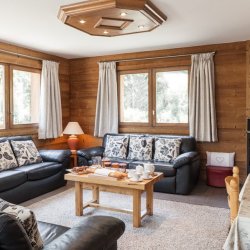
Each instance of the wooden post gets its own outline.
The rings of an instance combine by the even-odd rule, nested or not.
[[[93,201],[94,201],[99,204],[99,187],[97,186],[93,186],[92,189]]]
[[[75,210],[76,216],[82,216],[83,214],[83,191],[81,182],[76,181],[75,184]]]
[[[141,191],[139,190],[133,190],[133,226],[138,228],[139,226],[140,228],[141,222]]]
[[[146,204],[147,214],[149,215],[153,215],[153,185],[149,185],[146,190]]]
[[[234,220],[237,216],[239,208],[239,194],[238,190],[239,190],[237,179],[234,177],[233,177],[230,182],[231,191],[229,196],[230,202],[230,216],[231,222],[232,224]]]
[[[237,181],[238,193],[239,191],[239,186],[240,182],[239,177],[239,168],[236,166],[234,166],[233,169],[233,176],[236,180]]]

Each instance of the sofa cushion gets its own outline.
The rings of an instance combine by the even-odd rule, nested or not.
[[[146,161],[148,162],[142,161],[134,161],[128,164],[130,169],[135,169],[137,165],[144,165],[144,163],[150,163],[154,164],[155,168],[155,172],[162,172],[164,176],[164,177],[168,177],[175,176],[176,174],[176,169],[173,168],[173,164],[164,162],[162,162],[156,161],[158,162],[151,160],[153,161]]]
[[[130,136],[129,149],[128,159],[139,160],[146,160],[144,161],[152,160],[152,150],[153,138],[148,136]]]
[[[107,141],[104,153],[105,158],[106,157],[115,157],[119,158],[126,159],[127,154],[128,140],[128,136],[116,136],[108,135],[107,137]]]
[[[12,168],[16,168],[18,165],[15,157],[11,147],[9,143],[9,141],[5,141],[0,143],[0,172],[4,170],[10,169]]]
[[[15,170],[6,170],[8,171],[4,171],[0,172],[0,192],[2,192],[13,188],[17,186],[21,185],[27,181],[27,176],[24,172],[20,172]]]
[[[38,163],[42,162],[42,159],[33,141],[32,140],[22,141],[15,141],[11,140],[11,144],[13,148],[14,152],[15,155],[19,166],[22,166],[31,164]]]
[[[35,180],[43,179],[50,176],[54,175],[62,170],[62,164],[51,162],[42,162],[44,163],[39,163],[26,166],[23,166],[16,169],[16,171],[22,172],[27,174],[27,178],[32,181]]]
[[[30,209],[17,205],[8,202],[4,200],[0,199],[0,211],[14,217],[16,219],[17,223],[21,223],[21,224],[27,235],[29,239],[32,249],[41,249],[43,246],[43,242],[40,234],[38,230],[37,222],[35,216],[35,214]],[[13,233],[12,231],[13,235],[15,235],[14,231]]]
[[[180,152],[181,138],[174,139],[162,138],[156,138],[155,141],[155,152],[154,159],[155,161],[159,161],[172,162],[176,159]]]

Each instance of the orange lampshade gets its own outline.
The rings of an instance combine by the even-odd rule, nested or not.
[[[70,149],[73,150],[77,150],[79,142],[79,140],[76,135],[84,134],[84,133],[78,122],[69,122],[63,132],[63,134],[68,134],[70,135],[68,139],[68,144]]]

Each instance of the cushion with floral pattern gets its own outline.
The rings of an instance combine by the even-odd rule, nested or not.
[[[158,161],[173,162],[177,157],[179,155],[181,142],[181,138],[174,139],[162,138],[156,138],[155,141],[155,151],[154,160]]]
[[[14,216],[14,218],[18,221],[19,221],[23,228],[26,232],[29,238],[31,245],[34,249],[40,249],[43,247],[43,243],[42,238],[38,229],[37,220],[36,222],[35,214],[30,209],[17,205],[8,202],[0,198],[0,211],[7,214]]]
[[[138,136],[131,136],[130,139],[129,148],[129,152],[128,159],[139,160],[152,160],[152,143],[153,139],[152,137]]]
[[[19,166],[30,165],[30,164],[41,163],[42,161],[42,159],[33,141],[32,140],[29,140],[25,141],[11,141],[11,144],[13,148],[14,152],[15,155]]]
[[[0,172],[4,170],[5,170],[18,167],[18,165],[14,154],[10,145],[9,141],[5,141],[5,142],[0,143]]]
[[[126,159],[127,154],[128,140],[128,136],[116,136],[108,135],[105,149],[104,154],[105,157],[114,157],[119,158]]]

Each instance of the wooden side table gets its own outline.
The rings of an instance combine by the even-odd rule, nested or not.
[[[71,156],[70,156],[72,160],[73,165],[72,163],[71,166],[76,167],[77,165],[77,150],[71,150]]]

